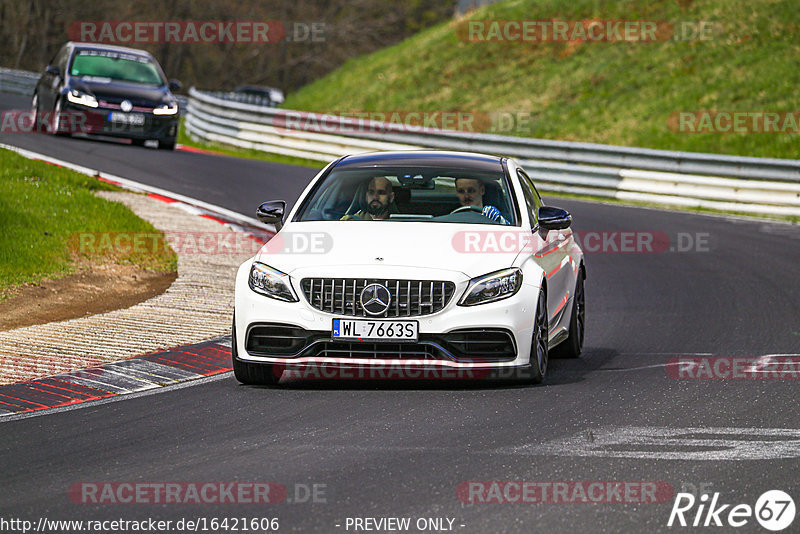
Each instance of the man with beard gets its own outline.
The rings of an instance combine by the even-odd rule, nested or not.
[[[501,214],[499,210],[495,207],[490,205],[484,205],[483,197],[486,192],[485,186],[479,179],[463,178],[457,178],[455,181],[457,196],[462,207],[467,206],[473,206],[481,209],[481,214],[492,220],[506,225],[510,224]]]
[[[377,176],[370,181],[366,192],[366,209],[357,212],[353,214],[348,214],[342,217],[341,220],[381,220],[389,218],[390,210],[393,204],[395,196],[391,182],[386,178],[382,176]]]

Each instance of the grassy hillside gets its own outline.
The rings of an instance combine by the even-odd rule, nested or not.
[[[794,111],[797,117],[800,76],[796,58],[800,57],[800,12],[796,0],[669,0],[653,1],[549,0],[512,0],[477,10],[464,19],[438,25],[397,45],[351,61],[328,76],[289,96],[284,107],[317,111],[449,111],[522,113],[531,118],[530,124],[503,133],[533,137],[669,149],[797,159],[799,136],[794,133],[691,133],[676,131],[675,113],[683,111]],[[659,21],[659,34],[679,21],[709,21],[715,26],[708,40],[637,42],[469,42],[464,31],[465,20],[634,20]]]
[[[5,149],[0,149],[0,266],[0,300],[6,297],[20,284],[36,282],[46,277],[58,278],[74,272],[74,256],[79,255],[95,263],[130,263],[145,269],[166,272],[177,271],[177,257],[170,248],[162,247],[156,249],[136,250],[127,240],[120,251],[115,251],[109,239],[107,247],[97,246],[80,250],[81,236],[91,235],[98,244],[105,234],[108,238],[143,236],[163,236],[163,234],[122,204],[105,200],[94,195],[94,191],[118,189],[113,186],[71,170],[28,159]],[[164,243],[163,238],[150,237],[149,243]]]

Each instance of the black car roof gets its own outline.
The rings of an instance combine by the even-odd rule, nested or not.
[[[463,152],[433,151],[421,150],[417,151],[389,152],[377,152],[347,156],[339,161],[335,168],[353,168],[377,166],[418,166],[462,168],[472,168],[477,170],[503,172],[502,162],[503,158],[496,156]]]

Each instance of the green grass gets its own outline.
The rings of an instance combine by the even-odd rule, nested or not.
[[[9,150],[0,149],[0,280],[0,298],[8,297],[20,284],[35,283],[44,278],[58,278],[73,272],[75,255],[80,255],[93,262],[131,263],[149,270],[173,272],[177,269],[177,258],[171,248],[157,247],[157,251],[138,249],[112,251],[109,247],[81,247],[81,234],[95,234],[95,243],[102,244],[100,233],[108,232],[112,236],[123,234],[144,234],[164,236],[149,223],[139,218],[124,205],[99,198],[94,195],[94,191],[119,189],[111,185],[73,171],[25,158]]]
[[[686,133],[672,130],[669,123],[676,112],[710,110],[759,111],[796,111],[800,71],[796,64],[800,49],[797,33],[800,23],[800,11],[795,0],[701,0],[621,1],[579,0],[513,0],[481,8],[468,16],[473,20],[587,20],[708,21],[717,25],[710,40],[600,43],[469,42],[459,37],[459,27],[466,19],[448,22],[425,31],[397,45],[350,61],[329,75],[288,96],[284,107],[312,111],[458,111],[482,113],[510,112],[531,118],[529,124],[497,132],[522,136],[664,149],[797,159],[797,135],[786,133]]]
[[[283,164],[301,166],[321,169],[325,166],[326,162],[277,154],[269,153],[253,149],[247,149],[219,143],[205,143],[193,140],[186,132],[183,118],[182,117],[177,142],[183,145],[205,150],[216,152],[231,156]]]

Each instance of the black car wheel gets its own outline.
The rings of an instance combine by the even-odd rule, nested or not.
[[[62,116],[62,102],[61,98],[58,98],[54,107],[53,116],[50,122],[51,124],[51,129],[50,133],[56,136],[63,136],[68,135],[68,132],[63,131]]]
[[[236,335],[235,318],[234,318],[231,343],[232,364],[235,377],[240,383],[248,385],[273,385],[278,383],[280,378],[278,374],[279,369],[271,364],[255,364],[238,360],[238,351]]]
[[[175,139],[170,139],[172,140],[160,140],[158,143],[158,149],[169,150],[174,150],[176,143]]]
[[[585,316],[584,272],[582,267],[577,277],[571,317],[568,330],[568,338],[554,348],[552,352],[554,358],[578,358],[582,351],[584,338]]]
[[[43,131],[42,130],[39,124],[39,98],[37,93],[34,93],[31,104],[32,131],[37,132]]]
[[[543,288],[539,290],[536,314],[533,331],[529,365],[527,366],[528,375],[526,378],[527,383],[536,384],[540,383],[545,379],[548,364],[549,354],[548,347],[549,327],[546,296]]]

